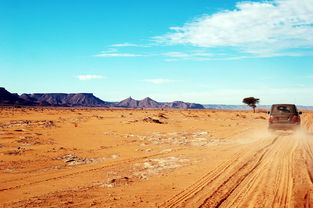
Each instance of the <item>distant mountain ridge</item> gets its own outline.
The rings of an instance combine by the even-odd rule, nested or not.
[[[108,105],[109,103],[102,100],[96,97],[91,93],[78,93],[76,94],[72,93],[68,94],[64,93],[36,93],[32,94],[23,94],[19,97],[26,100],[34,102],[40,105],[60,106],[69,107],[102,107]]]
[[[142,100],[136,100],[130,97],[126,99],[121,101],[114,105],[114,107],[125,108],[154,108],[173,109],[204,109],[204,106],[200,104],[183,102],[184,101],[177,101],[166,103],[160,103],[148,97]]]
[[[68,93],[70,94],[62,93],[43,93],[23,94],[19,96],[18,94],[13,94],[9,92],[4,88],[0,88],[0,105],[8,105],[6,106],[15,105],[37,106],[41,106],[80,107],[94,107],[117,108],[147,108],[156,109],[161,108],[192,109],[205,109],[201,104],[182,102],[184,101],[178,101],[166,103],[160,103],[148,97],[142,100],[136,100],[130,97],[126,99],[116,103],[108,102],[102,100],[98,98],[91,93]]]
[[[250,110],[250,107],[246,105],[236,105],[214,104],[207,104],[203,105],[195,103],[190,103],[181,101],[177,101],[164,103],[158,102],[148,97],[141,100],[136,100],[130,97],[127,98],[119,102],[107,102],[102,100],[95,96],[91,93],[68,93],[70,94],[62,93],[41,93],[25,94],[19,95],[15,93],[11,93],[4,88],[0,86],[0,106],[18,106],[16,105],[25,106],[39,106],[72,107],[93,107],[116,108],[134,108],[167,109],[215,109],[238,110]],[[313,106],[307,106],[297,105],[298,109],[303,110],[313,110]],[[258,105],[257,108],[260,109],[270,109],[271,105]]]

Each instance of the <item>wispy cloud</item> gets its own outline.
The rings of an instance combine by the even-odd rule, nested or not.
[[[101,53],[94,56],[101,57],[133,57],[144,56],[141,54],[125,53]]]
[[[104,77],[105,76],[97,75],[80,75],[76,76],[78,79],[83,81],[87,80],[96,79],[103,79]]]
[[[128,42],[124,43],[112,44],[111,47],[135,47],[144,48],[148,48],[154,45],[155,45],[155,43],[143,44],[127,43]]]
[[[143,81],[155,84],[161,84],[175,82],[178,80],[163,79],[146,79]]]
[[[117,48],[137,47],[142,47],[147,48],[145,47],[150,47],[150,45],[146,45],[142,44],[143,45],[131,43],[121,43],[117,44],[112,44],[107,50],[101,51],[102,52],[93,56],[102,57],[132,57],[149,56],[153,56],[150,54],[146,54],[123,52],[119,52],[121,51]]]
[[[188,45],[211,48],[218,47],[231,47],[237,49],[241,52],[258,55],[261,57],[288,55],[299,55],[294,52],[290,54],[285,50],[292,49],[307,49],[313,47],[313,0],[273,0],[275,1],[257,2],[241,2],[236,5],[236,10],[230,11],[224,11],[210,15],[205,15],[185,24],[181,27],[175,27],[169,28],[173,31],[163,36],[155,37],[159,42],[171,45]]]
[[[185,52],[179,52],[176,51],[172,52],[168,52],[161,54],[166,57],[165,61],[175,61],[183,59],[186,60],[195,60],[199,61],[203,60],[212,60],[214,56],[219,56],[219,54],[214,54],[206,52],[200,51],[202,52],[197,51]]]
[[[109,48],[109,49],[102,51],[98,54],[97,54],[93,56],[100,57],[132,57],[145,56],[141,54],[129,53],[123,53],[119,52],[119,50],[115,48]]]
[[[113,44],[110,46],[115,47],[138,47],[139,45],[138,44],[128,43],[122,43],[118,44]]]
[[[175,52],[168,52],[161,55],[166,56],[165,61],[170,62],[182,60],[201,61],[220,60],[236,60],[248,58],[255,58],[252,56],[229,56],[225,56],[225,54],[220,54],[216,53],[216,54],[204,52],[193,52],[189,53]]]

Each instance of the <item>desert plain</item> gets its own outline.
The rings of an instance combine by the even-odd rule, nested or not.
[[[0,108],[0,207],[212,207],[313,207],[313,111],[303,111],[301,130],[297,132],[281,131],[270,134],[267,130],[267,110],[260,110],[255,113],[247,111],[203,110],[158,110],[136,109],[50,108]]]

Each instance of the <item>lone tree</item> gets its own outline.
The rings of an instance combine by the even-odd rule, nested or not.
[[[246,97],[248,98],[244,98],[242,102],[253,108],[254,114],[255,112],[256,104],[258,104],[260,99],[258,98],[250,97]]]

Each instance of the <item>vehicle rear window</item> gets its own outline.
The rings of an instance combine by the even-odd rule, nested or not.
[[[277,105],[279,106],[274,106],[272,110],[273,113],[294,113],[295,111],[294,106],[285,106],[281,105],[283,106]]]

